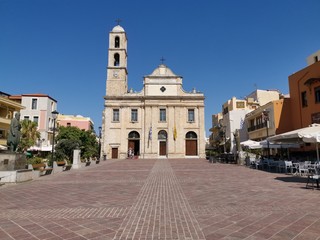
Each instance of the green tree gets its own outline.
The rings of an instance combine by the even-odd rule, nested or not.
[[[86,131],[80,129],[76,127],[68,127],[60,126],[58,132],[57,138],[57,143],[55,147],[55,156],[57,160],[66,159],[72,162],[73,156],[73,150],[77,148],[81,150],[81,156],[84,157],[98,156],[98,144],[94,132],[90,130]]]
[[[36,144],[36,142],[40,137],[40,133],[37,129],[37,123],[26,119],[22,121],[21,122],[21,137],[18,149],[23,152],[27,151],[27,149]]]

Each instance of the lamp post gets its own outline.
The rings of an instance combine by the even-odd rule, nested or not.
[[[268,139],[269,135],[268,129],[269,121],[269,111],[265,110],[262,113],[264,121],[266,128],[267,140],[266,138],[267,142],[267,151],[268,159],[270,159],[270,147]]]
[[[99,154],[98,152],[99,159],[100,161],[101,155],[101,132],[102,128],[100,125],[99,130]]]
[[[54,152],[55,136],[56,120],[59,113],[59,112],[55,110],[51,112],[53,120],[53,135],[52,142],[53,140],[52,145],[52,164],[54,160]]]

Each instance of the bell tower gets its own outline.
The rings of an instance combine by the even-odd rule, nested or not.
[[[106,92],[107,96],[121,96],[127,92],[127,74],[128,76],[127,67],[127,39],[126,34],[123,28],[119,25],[115,26],[109,34],[108,64],[107,69]]]

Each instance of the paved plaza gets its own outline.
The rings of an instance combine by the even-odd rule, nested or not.
[[[187,239],[191,240],[210,239],[304,239],[320,239],[320,190],[305,189],[306,178],[293,177],[285,174],[271,173],[231,164],[210,164],[206,159],[153,159],[149,160],[130,159],[126,160],[107,160],[95,165],[54,175],[43,176],[39,180],[13,185],[0,186],[0,240],[67,239],[71,240],[90,239],[98,240],[121,239]]]

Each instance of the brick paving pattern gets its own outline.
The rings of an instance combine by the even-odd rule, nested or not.
[[[151,160],[129,159],[131,160],[108,160],[92,166],[55,175],[48,175],[34,181],[13,185],[0,186],[0,240],[63,239],[77,240],[82,239],[106,240],[117,239],[196,239],[248,239],[320,239],[320,190],[305,189],[306,179],[283,174],[271,173],[230,164],[211,164],[203,159],[167,159]]]

